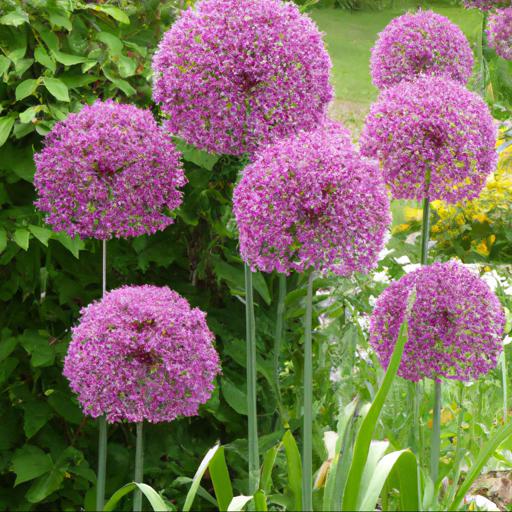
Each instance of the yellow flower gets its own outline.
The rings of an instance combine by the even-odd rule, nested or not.
[[[476,252],[481,255],[486,257],[489,255],[490,251],[485,240],[482,240],[475,248]]]

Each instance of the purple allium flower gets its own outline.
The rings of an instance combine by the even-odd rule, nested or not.
[[[78,114],[70,114],[64,121],[58,122],[47,136],[43,150],[35,155],[36,171],[34,181],[39,197],[35,204],[41,210],[47,213],[46,220],[57,231],[66,231],[70,236],[91,237],[99,239],[136,236],[161,230],[174,222],[169,213],[181,204],[182,193],[177,189],[186,183],[180,160],[180,155],[167,135],[157,125],[150,111],[140,109],[131,105],[118,104],[110,100],[103,102],[98,100],[92,106],[85,106]]]
[[[509,8],[497,10],[489,16],[488,30],[487,31],[489,46],[495,49],[496,53],[504,59],[512,61],[512,7]]]
[[[489,10],[500,7],[506,7],[512,5],[512,0],[464,0],[464,4],[466,8],[477,8],[484,11]]]
[[[321,34],[312,20],[301,13],[293,3],[279,0],[203,0],[184,12],[164,36],[153,59],[154,81],[154,99],[170,117],[166,124],[169,131],[202,149],[217,153],[238,155],[255,150],[258,145],[271,142],[301,129],[311,129],[324,117],[327,105],[333,95],[329,80],[331,61],[325,49]]]
[[[240,235],[241,257],[253,267],[266,272],[276,271],[287,274],[294,270],[300,272],[310,268],[322,271],[332,271],[340,275],[348,275],[355,271],[367,272],[376,265],[378,254],[383,247],[390,220],[389,201],[381,175],[376,164],[361,157],[352,146],[347,130],[331,121],[310,132],[303,131],[266,147],[256,154],[255,161],[246,168],[234,192],[233,204]]]
[[[423,76],[411,82],[404,81],[391,88],[383,90],[377,102],[373,104],[362,132],[360,143],[362,153],[380,160],[386,181],[390,186],[394,197],[400,199],[421,199],[425,197],[453,202],[476,197],[484,187],[487,176],[495,169],[497,158],[495,149],[496,131],[489,109],[481,98],[456,82],[438,77]]]
[[[207,327],[204,313],[197,308],[191,308],[188,302],[177,293],[166,287],[144,286],[126,286],[106,293],[101,301],[97,301],[82,309],[80,322],[72,331],[72,338],[64,364],[64,374],[69,380],[71,389],[77,394],[85,414],[95,417],[105,415],[110,423],[125,420],[132,422],[148,421],[156,423],[170,421],[179,416],[192,416],[197,414],[199,405],[208,401],[214,387],[214,378],[220,371],[218,355],[213,345],[214,336]]]
[[[372,50],[371,63],[371,74],[374,85],[379,88],[385,88],[396,84],[403,80],[411,80],[422,74],[443,76],[465,84],[471,76],[474,59],[470,45],[462,31],[447,18],[431,11],[420,11],[416,13],[407,13],[392,20],[380,34],[376,43]]]
[[[409,336],[404,349],[399,375],[411,381],[418,381],[424,377],[431,378],[445,377],[465,381],[475,379],[494,367],[501,349],[505,323],[504,310],[496,296],[482,279],[461,264],[452,261],[424,266],[392,283],[378,299],[370,321],[370,343],[377,353],[384,367],[388,365],[405,313],[409,295],[415,288],[416,296],[409,320]]]

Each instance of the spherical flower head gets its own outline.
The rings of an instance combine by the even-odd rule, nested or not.
[[[377,353],[384,367],[388,366],[405,315],[409,295],[415,291],[416,296],[408,322],[408,336],[398,374],[411,381],[417,381],[425,377],[435,379],[442,377],[464,381],[476,379],[495,367],[502,345],[501,340],[504,333],[505,321],[504,310],[496,296],[482,279],[461,264],[452,261],[422,267],[392,283],[378,299],[370,321],[370,343]]]
[[[72,338],[64,364],[64,373],[83,408],[84,413],[95,418],[106,414],[108,422],[118,422],[124,420],[131,422],[149,421],[154,423],[171,421],[180,416],[192,416],[198,414],[198,406],[208,400],[214,388],[214,377],[220,372],[219,358],[213,344],[214,337],[207,326],[204,313],[196,308],[192,308],[184,298],[167,287],[145,286],[125,286],[108,293],[100,300],[82,309],[80,322],[72,331]]]
[[[163,38],[153,59],[154,81],[154,99],[169,117],[166,125],[169,131],[200,148],[211,152],[238,155],[253,152],[258,146],[283,137],[301,128],[310,129],[325,115],[327,105],[333,95],[329,80],[331,62],[323,42],[322,35],[311,19],[300,13],[296,4],[279,0],[202,0],[193,7],[183,12]]]
[[[174,222],[169,213],[181,204],[182,194],[179,190],[186,182],[178,152],[168,136],[157,125],[150,111],[133,106],[98,100],[93,105],[84,107],[79,113],[71,114],[63,121],[57,123],[46,137],[42,151],[35,155],[36,170],[34,182],[39,197],[35,204],[41,210],[47,214],[46,221],[57,231],[64,231],[73,237],[78,235],[82,238],[92,237],[105,240],[114,237],[131,237],[162,230]]]
[[[481,10],[486,11],[496,8],[503,7],[507,7],[512,5],[512,0],[464,0],[464,6],[467,8],[477,8]]]
[[[508,8],[502,9],[496,11],[489,16],[488,30],[487,31],[489,46],[495,49],[496,53],[503,58],[512,62],[512,7]]]
[[[488,175],[494,171],[497,161],[497,154],[495,150],[496,132],[492,117],[486,104],[480,97],[454,81],[431,76],[423,76],[411,82],[404,82],[383,91],[377,101],[372,106],[361,136],[360,145],[363,154],[376,158],[380,161],[385,179],[395,198],[420,200],[427,197],[431,200],[440,199],[451,202],[477,197],[484,186]]]
[[[468,41],[458,26],[445,17],[431,11],[420,11],[416,13],[407,13],[392,20],[380,34],[376,43],[372,50],[371,61],[371,74],[374,85],[380,89],[392,86],[403,80],[410,80],[422,74],[439,76],[443,76],[465,84],[471,76],[474,58]]]
[[[312,131],[303,131],[266,147],[256,154],[255,161],[246,168],[234,192],[233,204],[240,237],[240,249],[242,257],[252,268],[268,272],[276,271],[287,274],[294,270],[300,272],[310,269],[347,276],[357,271],[366,273],[376,265],[379,252],[383,247],[390,222],[389,200],[377,164],[361,157],[352,146],[347,131],[335,123],[328,122]]]

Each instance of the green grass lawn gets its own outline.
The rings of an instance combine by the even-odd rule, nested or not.
[[[333,106],[332,115],[357,129],[363,120],[369,105],[377,97],[377,91],[372,84],[369,72],[370,49],[374,44],[379,32],[389,23],[391,19],[400,15],[413,6],[411,2],[402,6],[380,11],[361,11],[351,12],[333,8],[322,8],[314,9],[309,13],[325,34],[326,43],[333,62],[333,83],[336,93],[336,100]],[[474,47],[480,37],[481,25],[481,15],[479,11],[433,4],[431,7],[437,12],[446,16],[460,26]]]

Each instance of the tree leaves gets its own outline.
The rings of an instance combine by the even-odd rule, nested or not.
[[[44,77],[43,82],[47,90],[58,100],[68,102],[70,101],[68,90],[67,86],[59,79],[57,78]]]
[[[50,456],[39,448],[35,446],[27,444],[16,451],[12,460],[12,468],[16,475],[15,486],[34,479],[46,473],[51,469],[53,462]]]

